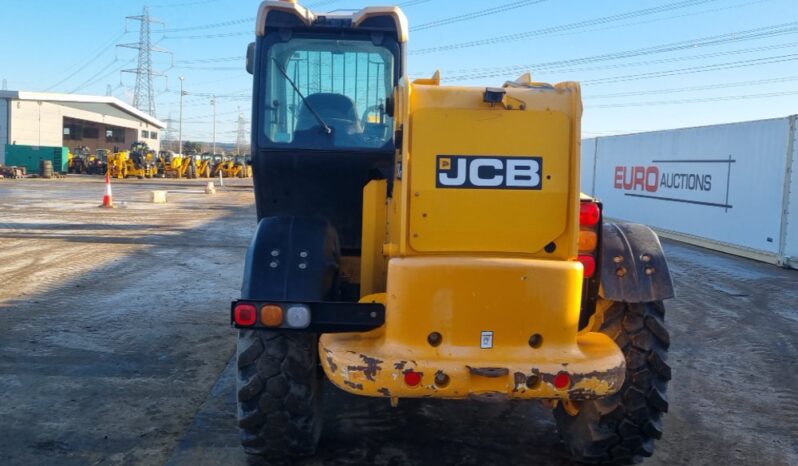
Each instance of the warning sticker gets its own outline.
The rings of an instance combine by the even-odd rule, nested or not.
[[[489,349],[493,348],[493,339],[494,331],[482,331],[481,336],[481,340],[480,345],[481,349]]]

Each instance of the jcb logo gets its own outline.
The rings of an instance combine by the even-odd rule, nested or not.
[[[436,184],[437,188],[472,188],[495,189],[523,189],[538,190],[542,189],[542,157],[471,156],[449,156],[439,155],[437,159]]]

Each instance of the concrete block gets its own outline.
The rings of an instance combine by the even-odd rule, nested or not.
[[[150,199],[152,203],[163,204],[167,203],[167,191],[163,190],[155,190],[150,192]]]

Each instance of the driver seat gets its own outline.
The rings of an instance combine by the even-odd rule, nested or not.
[[[332,127],[338,135],[350,135],[362,132],[354,101],[347,96],[334,93],[316,93],[306,97],[307,103],[318,113],[328,126]],[[320,125],[316,118],[305,103],[300,103],[301,107],[298,115],[294,138],[295,142],[311,143],[319,141],[319,135],[326,138],[320,131]]]

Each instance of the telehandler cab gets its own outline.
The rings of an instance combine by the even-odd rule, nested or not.
[[[242,444],[248,454],[284,457],[313,454],[321,433],[323,376],[345,392],[391,400],[421,397],[484,400],[543,400],[552,406],[560,435],[574,460],[598,463],[628,463],[652,455],[668,406],[666,391],[671,374],[666,361],[669,342],[662,301],[674,295],[669,271],[657,236],[645,226],[605,221],[599,201],[579,194],[581,97],[578,83],[535,83],[528,74],[497,88],[441,86],[439,73],[429,79],[408,80],[406,67],[408,20],[398,7],[369,7],[353,13],[315,13],[292,1],[264,1],[257,17],[256,40],[247,51],[247,68],[254,76],[252,152],[258,225],[247,254],[241,298],[231,304],[231,321],[238,330],[238,414]]]

